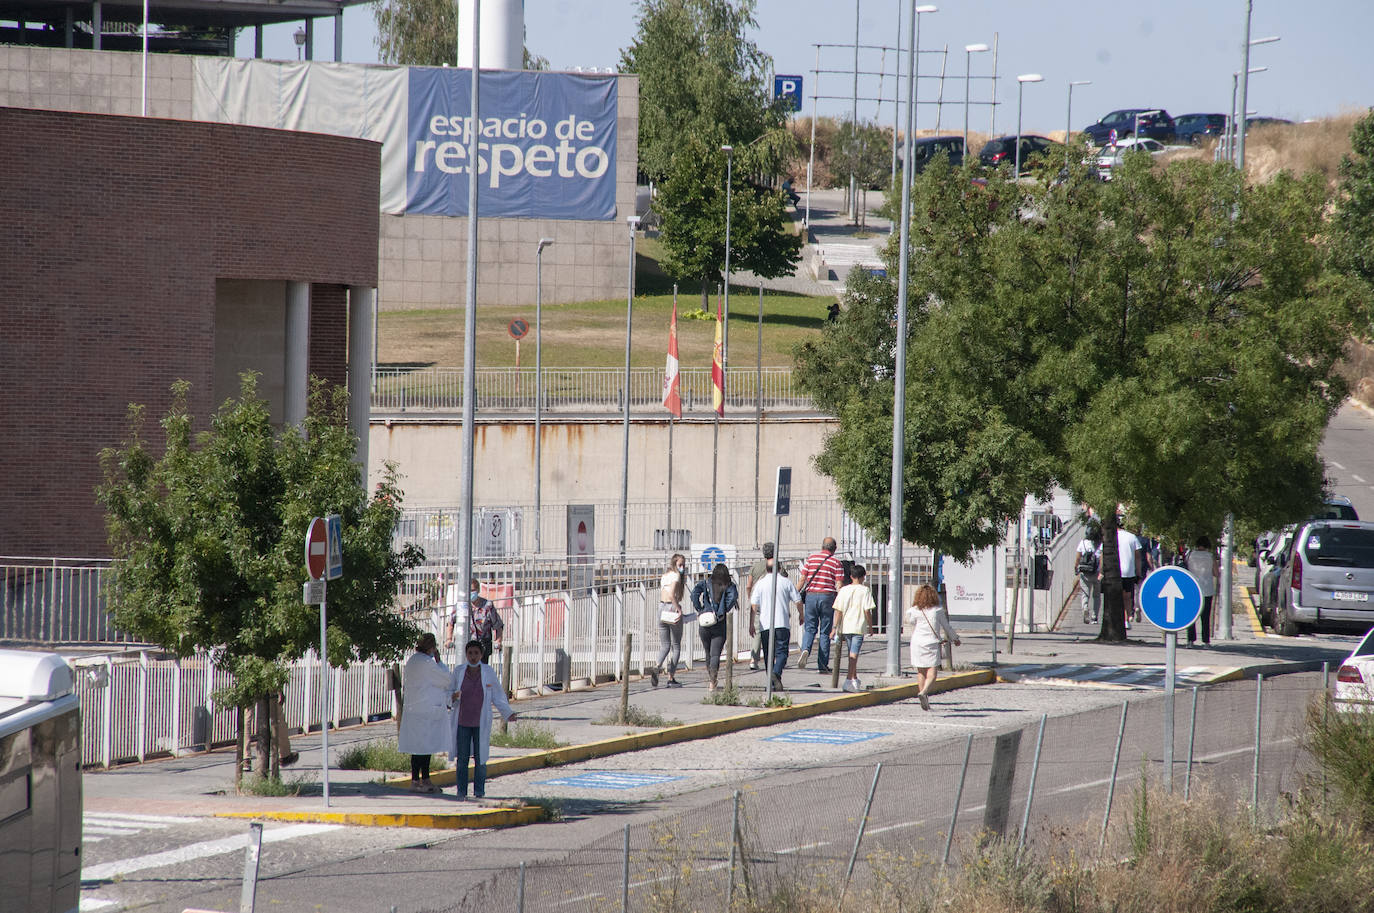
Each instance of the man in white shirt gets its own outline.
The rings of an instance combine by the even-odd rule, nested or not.
[[[773,572],[773,563],[770,559],[767,568],[768,572],[755,582],[750,597],[751,606],[758,611],[759,634],[761,639],[762,655],[765,659],[772,653],[771,677],[774,689],[782,690],[781,674],[786,665],[790,643],[790,613],[794,609],[800,613],[803,604],[801,596],[787,575]]]
[[[1122,586],[1124,621],[1128,624],[1132,618],[1136,588],[1139,578],[1148,571],[1148,562],[1146,558],[1142,541],[1134,533],[1118,526],[1117,533],[1118,556]]]

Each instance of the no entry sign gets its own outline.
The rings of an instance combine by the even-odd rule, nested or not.
[[[310,578],[317,580],[323,578],[328,566],[328,527],[324,518],[316,517],[311,520],[306,536],[304,553],[306,569]]]

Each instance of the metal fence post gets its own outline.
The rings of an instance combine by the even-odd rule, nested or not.
[[[113,692],[115,687],[114,664],[112,659],[108,655],[105,659],[106,674],[105,692],[102,696],[103,717],[102,724],[102,764],[107,769],[111,766],[113,742]]]
[[[739,815],[740,805],[740,790],[735,790],[733,794],[733,803],[731,833],[730,842],[731,840],[728,874],[729,872],[725,909],[726,913],[732,909],[735,886],[735,878],[738,854]]]
[[[628,913],[629,909],[630,865],[630,824],[624,826],[624,837],[622,871],[622,913]]]
[[[254,820],[249,826],[249,831],[245,857],[242,889],[239,909],[241,913],[254,913],[263,828],[263,823]]]
[[[1263,674],[1257,674],[1256,683],[1255,722],[1252,779],[1252,823],[1257,825],[1259,810],[1258,803],[1259,775],[1261,760],[1261,737]]]
[[[526,863],[521,860],[519,867],[517,889],[517,913],[523,913],[525,904],[525,883]]]
[[[137,756],[140,761],[146,760],[146,734],[148,694],[149,664],[147,651],[139,651],[139,658],[137,712],[136,723]]]
[[[1019,834],[1017,850],[1018,857],[1023,848],[1030,818],[1033,801],[1047,715],[1043,713],[1038,730],[1036,746],[1033,758],[1031,775],[1022,823]]]
[[[942,867],[946,866],[950,855],[961,801],[971,754],[973,736],[971,732],[967,737],[964,759],[961,767],[961,771],[953,807],[950,824],[941,863]]]
[[[1186,803],[1190,798],[1191,772],[1193,767],[1198,697],[1199,688],[1193,685],[1187,759],[1185,770],[1184,799]]]
[[[845,894],[853,872],[879,780],[883,764],[877,763],[873,779],[856,836],[837,904],[837,913],[842,907]]]
[[[1117,738],[1113,758],[1106,803],[1099,842],[1099,853],[1104,848],[1114,796],[1114,792],[1118,773],[1120,756],[1127,716],[1128,702],[1123,700],[1121,708],[1121,714]]]
[[[173,707],[171,716],[172,736],[171,757],[178,757],[181,747],[181,666],[180,661],[178,657],[174,662],[172,673],[172,699]]]

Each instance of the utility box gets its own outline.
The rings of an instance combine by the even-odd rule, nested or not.
[[[80,888],[82,803],[80,714],[72,667],[58,654],[0,649],[0,861],[0,898],[31,913],[78,913]]]

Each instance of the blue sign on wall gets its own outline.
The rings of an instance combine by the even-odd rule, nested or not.
[[[485,216],[552,219],[605,220],[615,219],[617,84],[615,76],[596,77],[517,71],[483,72],[480,81],[478,173],[479,214]],[[467,153],[470,120],[470,71],[456,68],[410,68],[408,85],[406,212],[466,217],[470,168]]]
[[[774,98],[786,98],[788,102],[787,110],[794,112],[800,111],[802,107],[802,92],[803,80],[801,75],[774,75]]]

